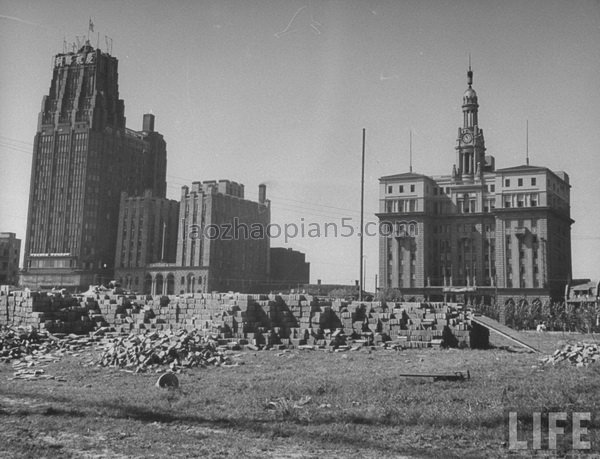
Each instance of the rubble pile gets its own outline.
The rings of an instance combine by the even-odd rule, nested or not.
[[[571,364],[580,367],[587,366],[596,362],[600,361],[600,345],[593,343],[579,343],[575,344],[567,344],[562,348],[555,351],[551,356],[547,357],[542,360],[542,364],[556,364],[560,362],[567,361]]]
[[[52,347],[53,343],[48,341],[45,337],[40,335],[36,330],[31,328],[28,330],[21,328],[19,329],[11,327],[0,327],[0,361],[7,362],[15,359],[19,359],[27,355],[40,352],[49,351]]]
[[[488,336],[475,333],[477,327],[471,324],[471,311],[459,304],[424,302],[353,302],[325,299],[302,294],[276,295],[229,293],[202,293],[162,296],[139,295],[118,293],[108,290],[91,290],[84,294],[47,299],[42,296],[17,292],[0,297],[0,316],[5,307],[7,323],[30,325],[42,330],[70,332],[90,331],[95,328],[107,326],[120,334],[173,331],[183,329],[189,332],[199,330],[205,336],[214,336],[220,345],[235,344],[252,349],[311,346],[347,350],[360,346],[379,346],[394,349],[436,347],[443,345],[466,347],[486,346]],[[18,303],[21,310],[14,309]]]
[[[195,331],[189,332],[185,330],[181,330],[175,333],[153,331],[142,334],[131,334],[115,338],[104,344],[104,351],[98,362],[103,366],[112,366],[133,370],[139,372],[165,365],[169,365],[171,370],[175,371],[187,368],[213,365],[217,366],[234,364],[231,358],[224,353],[225,349],[219,348],[217,342],[209,338],[206,338]]]
[[[50,361],[55,360],[66,352],[78,352],[91,347],[94,343],[99,341],[102,333],[96,332],[89,335],[79,335],[73,334],[65,335],[61,334],[53,335],[44,330],[39,331],[32,327],[14,327],[0,326],[0,362],[9,362],[15,360],[20,360],[26,363],[38,361]],[[98,331],[102,332],[103,328]]]
[[[14,327],[0,326],[0,363],[11,363],[14,371],[12,379],[58,379],[53,376],[47,374],[43,368],[49,364],[57,361],[67,354],[78,356],[84,350],[92,350],[92,346],[99,341],[104,329],[100,329],[90,336],[73,334],[67,335],[53,335],[44,330],[38,331],[32,327]]]

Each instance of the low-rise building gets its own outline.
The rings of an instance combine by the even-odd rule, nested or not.
[[[270,249],[270,272],[269,285],[270,289],[295,289],[302,285],[310,283],[310,263],[306,262],[306,257],[304,253],[289,248],[277,247]]]
[[[17,285],[19,282],[19,265],[21,245],[21,240],[17,238],[15,233],[9,232],[2,232],[0,235],[0,284],[9,285]]]

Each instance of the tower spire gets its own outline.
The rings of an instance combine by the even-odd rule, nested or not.
[[[483,141],[483,133],[478,124],[478,100],[476,91],[472,88],[473,80],[473,73],[471,63],[471,56],[469,52],[469,64],[467,74],[467,79],[468,87],[463,96],[463,103],[462,107],[463,115],[463,127],[458,129],[457,149],[457,166],[458,174],[464,180],[472,181],[481,176],[484,166],[484,153],[485,149]]]

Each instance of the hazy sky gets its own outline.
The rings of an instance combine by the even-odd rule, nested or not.
[[[600,277],[600,83],[600,2],[591,0],[445,1],[328,1],[288,0],[266,1],[170,1],[0,0],[0,229],[25,237],[32,145],[42,98],[49,91],[52,55],[62,52],[64,39],[71,43],[86,35],[90,16],[95,26],[89,41],[106,51],[105,35],[112,38],[112,54],[119,59],[119,86],[129,129],[140,130],[143,112],[156,114],[156,129],[164,135],[168,151],[168,197],[178,199],[181,186],[196,180],[229,179],[246,184],[246,198],[256,200],[258,184],[264,181],[272,205],[272,222],[280,224],[338,223],[348,217],[358,227],[360,212],[360,169],[362,128],[367,132],[365,203],[366,221],[376,221],[379,176],[409,171],[409,130],[413,131],[414,171],[430,175],[451,173],[457,128],[462,122],[461,107],[470,52],[479,99],[479,122],[484,131],[488,153],[495,156],[498,169],[525,163],[527,119],[531,164],[567,171],[571,178],[573,263],[574,277]],[[273,239],[271,246],[288,246],[306,252],[313,282],[348,283],[359,277],[359,238],[313,238]],[[378,264],[377,237],[365,239],[367,287],[372,289]]]

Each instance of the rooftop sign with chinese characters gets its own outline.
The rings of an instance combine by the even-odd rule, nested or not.
[[[94,64],[96,60],[96,52],[88,52],[90,53],[70,54],[56,55],[54,62],[54,67],[57,68],[72,65],[72,64],[79,65],[90,64]]]

